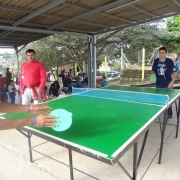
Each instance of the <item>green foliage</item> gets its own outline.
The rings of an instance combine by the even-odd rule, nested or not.
[[[165,34],[161,39],[162,44],[167,47],[169,52],[174,53],[175,53],[179,54],[180,52],[180,15],[175,16],[170,18],[168,18],[167,23],[167,28],[166,33],[163,34]]]
[[[121,67],[121,66],[120,62],[118,62],[116,61],[112,67],[112,70],[115,71],[120,71]]]
[[[146,55],[147,57],[151,56],[152,51],[161,44],[161,38],[162,34],[160,29],[156,23],[152,24],[145,24],[137,26],[124,29],[115,35],[109,38],[96,46],[97,66],[103,61],[105,56],[107,56],[107,59],[110,60],[120,58],[121,52],[122,47],[127,56],[131,63],[137,63],[138,51],[144,47],[148,52]],[[35,49],[37,59],[39,59],[44,63],[45,67],[49,69],[56,68],[62,65],[76,62],[82,68],[83,61],[87,62],[87,39],[74,36],[62,35],[53,35],[37,41],[29,44],[25,49],[31,48]],[[99,35],[97,37],[97,43],[101,39],[109,35],[110,33]],[[24,61],[26,59],[25,54],[25,50],[23,50],[21,54]]]
[[[6,60],[11,59],[12,58],[12,54],[6,52],[0,55]]]

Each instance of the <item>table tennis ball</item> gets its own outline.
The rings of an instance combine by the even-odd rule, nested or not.
[[[70,112],[69,113],[72,117],[73,114]]]

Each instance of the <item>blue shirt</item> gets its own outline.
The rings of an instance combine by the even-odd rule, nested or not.
[[[177,60],[175,63],[174,61],[175,68],[176,66],[176,70],[178,73],[179,69],[179,62]]]
[[[102,83],[102,87],[106,87],[107,85],[107,81],[105,79]]]
[[[171,77],[176,71],[176,69],[174,63],[171,59],[167,58],[164,58],[166,59],[162,61],[158,58],[156,59],[155,59],[152,67],[152,71],[156,74],[156,86],[163,88],[167,88],[169,83],[172,81],[172,77]]]

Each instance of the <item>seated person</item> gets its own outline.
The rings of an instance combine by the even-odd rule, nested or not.
[[[76,78],[75,77],[76,81],[76,86],[79,88],[81,88],[82,77],[80,72]]]
[[[104,75],[102,83],[102,87],[106,87],[107,85],[107,81],[105,76]]]
[[[82,88],[85,88],[83,87],[88,86],[88,78],[86,73],[84,73],[83,76],[83,81],[81,82],[82,86]]]
[[[58,81],[55,81],[55,82],[51,84],[49,92],[49,97],[52,93],[53,96],[58,97],[59,96],[59,92],[60,86]]]
[[[69,73],[65,78],[63,82],[64,87],[67,87],[70,92],[72,92],[72,88],[73,84],[72,83],[72,78],[71,80]]]

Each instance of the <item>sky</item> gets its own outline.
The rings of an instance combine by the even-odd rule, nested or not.
[[[5,52],[13,54],[14,52],[15,54],[15,50],[10,48],[0,48],[0,53],[5,53]]]

